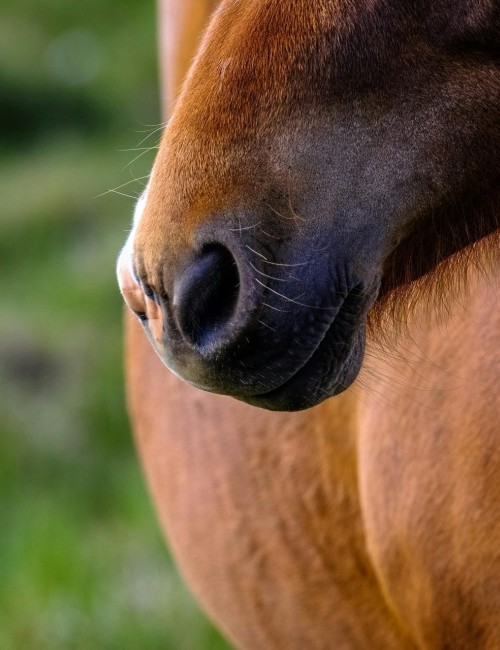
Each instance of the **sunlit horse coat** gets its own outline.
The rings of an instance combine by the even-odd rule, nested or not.
[[[210,25],[167,126],[146,194],[137,209],[134,228],[119,261],[119,277],[125,300],[139,316],[157,353],[174,372],[203,389],[232,395],[242,401],[203,392],[184,384],[163,368],[132,317],[128,321],[127,353],[130,407],[139,447],[159,513],[183,573],[209,613],[238,647],[300,649],[500,648],[500,313],[498,309],[500,182],[500,3],[492,0],[222,0]],[[189,3],[185,3],[184,27],[189,24]]]

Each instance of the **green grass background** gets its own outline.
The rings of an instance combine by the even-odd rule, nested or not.
[[[114,276],[115,259],[131,220],[133,199],[107,190],[117,187],[132,198],[141,192],[154,154],[160,120],[157,81],[155,5],[151,0],[3,0],[0,18],[0,570],[0,650],[66,650],[135,649],[216,650],[229,647],[200,612],[180,580],[159,532],[133,448],[123,397],[121,302]]]

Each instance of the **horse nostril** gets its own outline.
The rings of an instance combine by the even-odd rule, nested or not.
[[[227,339],[230,332],[229,323],[234,312],[238,301],[240,280],[237,264],[233,256],[227,248],[218,244],[210,244],[204,248],[199,256],[189,264],[175,284],[173,295],[173,303],[177,324],[186,341],[198,348],[219,343]]]

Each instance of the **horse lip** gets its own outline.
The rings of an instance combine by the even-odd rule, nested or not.
[[[246,401],[266,396],[279,390],[295,378],[309,362],[315,354],[325,338],[334,326],[339,314],[344,306],[346,298],[350,295],[350,291],[344,300],[338,307],[332,317],[330,322],[320,337],[316,340],[315,344],[309,352],[303,359],[298,367],[295,367],[292,373],[286,377],[281,382],[262,392],[256,392],[241,390],[227,390],[227,386],[221,390],[209,382],[208,383],[199,377],[190,376],[191,373],[182,370],[174,364],[169,363],[165,355],[166,350],[165,347],[155,335],[150,321],[146,318],[140,320],[146,331],[147,335],[155,350],[167,367],[175,374],[195,387],[208,392],[215,392],[225,394]]]
[[[151,322],[142,322],[150,341],[165,365],[176,375],[199,389],[210,392],[221,393],[258,406],[273,408],[271,401],[270,406],[265,403],[268,399],[274,401],[275,397],[282,400],[282,391],[286,394],[287,386],[291,385],[296,399],[303,387],[293,383],[307,368],[313,371],[310,378],[318,379],[319,373],[315,371],[318,360],[326,357],[317,353],[323,345],[325,356],[334,351],[337,339],[342,340],[342,346],[349,345],[349,352],[344,356],[334,355],[335,378],[332,373],[324,377],[331,385],[332,379],[336,381],[348,372],[347,367],[353,364],[348,360],[352,357],[352,343],[355,336],[355,331],[360,329],[356,324],[373,301],[374,296],[372,291],[367,292],[361,282],[351,287],[335,311],[324,330],[288,376],[280,376],[278,383],[274,385],[269,381],[268,385],[254,391],[245,386],[245,382],[236,381],[234,385],[220,384],[204,372],[198,374],[195,360],[191,353],[186,356],[187,362],[179,364],[175,361],[176,355],[170,357],[164,344],[153,330]],[[327,346],[325,340],[332,336],[332,332],[342,324],[338,319],[345,313],[347,331],[338,330],[338,336],[333,333],[333,341]],[[307,400],[307,390],[310,384],[306,375],[304,379],[304,400]],[[298,410],[292,405],[291,409],[285,406],[282,410]],[[324,394],[325,398],[334,393]],[[311,394],[318,392],[316,387]],[[194,366],[189,363],[190,358]],[[320,363],[317,368],[322,369]]]
[[[295,369],[293,373],[286,378],[279,384],[269,390],[260,393],[243,395],[240,396],[241,399],[250,398],[260,399],[268,397],[286,388],[295,378],[299,376],[306,367],[314,360],[315,356],[322,344],[338,323],[338,319],[346,305],[350,296],[354,296],[357,291],[361,289],[361,285],[355,285],[346,296],[332,318],[331,322],[325,330],[321,337],[317,340],[316,344],[310,353],[299,367]],[[342,370],[349,361],[351,357],[351,350],[346,358],[342,360],[339,366],[337,376],[339,376]],[[352,339],[354,332],[352,332],[349,338]]]
[[[263,398],[268,397],[286,388],[286,386],[292,382],[298,375],[300,375],[305,368],[313,359],[319,348],[326,337],[331,331],[335,324],[336,316],[335,316],[330,324],[317,342],[317,344],[301,365],[295,369],[293,373],[287,377],[279,384],[267,391],[260,393],[245,396],[245,397],[258,398]]]

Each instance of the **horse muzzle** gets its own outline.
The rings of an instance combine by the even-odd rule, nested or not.
[[[328,260],[299,261],[300,257],[284,247],[285,257],[273,255],[253,240],[249,243],[242,236],[232,236],[228,228],[222,234],[202,233],[195,247],[163,265],[153,284],[141,269],[140,255],[133,255],[131,245],[127,244],[121,253],[118,264],[118,276],[121,292],[127,304],[138,316],[150,341],[164,363],[177,375],[201,389],[230,395],[255,405],[273,410],[297,410],[309,407],[347,388],[357,375],[363,358],[365,316],[376,294],[342,264],[331,265]]]

